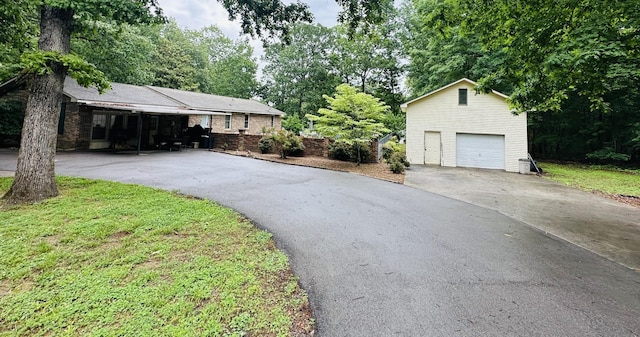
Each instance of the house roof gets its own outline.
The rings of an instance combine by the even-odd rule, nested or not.
[[[235,112],[274,115],[283,115],[284,112],[256,101],[245,99],[222,96],[193,92],[179,90],[152,86],[147,86],[147,88],[163,95],[166,97],[179,102],[196,109],[212,111]]]
[[[473,86],[477,83],[466,78],[461,78],[463,79],[458,80],[428,93],[421,96],[405,103],[401,104],[401,109],[405,112],[408,105],[428,97],[458,84],[462,82],[465,82]],[[508,96],[497,91],[493,90],[491,92],[507,100]]]
[[[81,86],[72,77],[66,77],[64,85],[64,94],[70,97],[72,101],[81,103],[88,102],[120,103],[131,104],[142,104],[160,106],[168,106],[172,107],[181,106],[186,107],[185,105],[160,95],[146,87],[119,83],[111,83],[111,89],[106,91],[101,95],[95,87],[86,88]]]
[[[234,112],[259,114],[278,115],[285,113],[256,101],[229,97],[150,86],[140,86],[111,82],[111,89],[100,95],[95,87],[86,88],[79,85],[74,79],[66,77],[64,87],[64,92],[72,101],[92,106],[124,110],[172,114],[192,114],[227,115]]]

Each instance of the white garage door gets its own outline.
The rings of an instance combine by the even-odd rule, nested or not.
[[[457,134],[456,137],[456,166],[465,167],[496,169],[505,169],[504,156],[504,135],[498,135],[462,134]]]

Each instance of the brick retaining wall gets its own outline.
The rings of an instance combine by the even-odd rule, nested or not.
[[[244,129],[239,132],[234,134],[224,133],[212,133],[213,140],[214,142],[213,147],[217,149],[222,149],[224,144],[227,144],[227,150],[238,151],[249,151],[259,153],[260,151],[258,144],[263,135],[251,135],[244,133]],[[334,141],[326,138],[309,138],[303,137],[303,144],[305,148],[303,154],[305,156],[312,156],[328,158],[328,145]],[[375,140],[371,142],[370,148],[372,155],[369,161],[371,163],[376,163],[377,161],[378,142]]]

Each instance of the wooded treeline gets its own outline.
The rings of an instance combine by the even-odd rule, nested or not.
[[[407,0],[400,9],[382,5],[379,21],[351,29],[348,24],[332,27],[303,23],[280,27],[289,37],[284,45],[275,34],[260,61],[264,66],[261,79],[257,77],[258,62],[247,39],[230,40],[215,25],[195,31],[180,28],[174,21],[152,25],[113,24],[107,21],[94,20],[89,22],[94,34],[88,34],[86,29],[72,37],[71,50],[98,67],[112,81],[136,84],[146,84],[239,97],[258,97],[288,113],[285,127],[298,131],[308,126],[305,114],[314,114],[326,104],[321,95],[332,95],[339,84],[347,83],[379,98],[392,107],[385,124],[401,136],[405,118],[399,110],[399,104],[464,77],[477,81],[479,92],[494,89],[509,95],[514,111],[529,113],[530,151],[537,158],[639,164],[640,160],[640,8],[638,1],[592,0],[479,1],[439,0]],[[7,29],[0,31],[0,82],[10,78],[21,69],[20,54],[35,47],[38,30],[36,9],[21,0],[19,5],[0,12],[0,20]]]

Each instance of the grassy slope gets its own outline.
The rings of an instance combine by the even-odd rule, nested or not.
[[[591,166],[572,164],[557,164],[544,162],[539,165],[548,173],[550,178],[565,184],[578,187],[585,190],[592,191],[599,191],[612,194],[640,196],[640,171],[614,169],[598,166]]]
[[[309,332],[312,324],[305,315],[308,305],[306,296],[291,273],[286,256],[275,248],[270,234],[259,230],[235,212],[207,201],[187,198],[163,191],[138,186],[71,178],[58,178],[61,196],[37,205],[16,208],[0,212],[0,335],[139,336],[164,335],[195,336],[240,336],[249,331],[251,335],[284,336],[292,333],[292,325]],[[9,188],[10,178],[0,178],[0,195]]]

